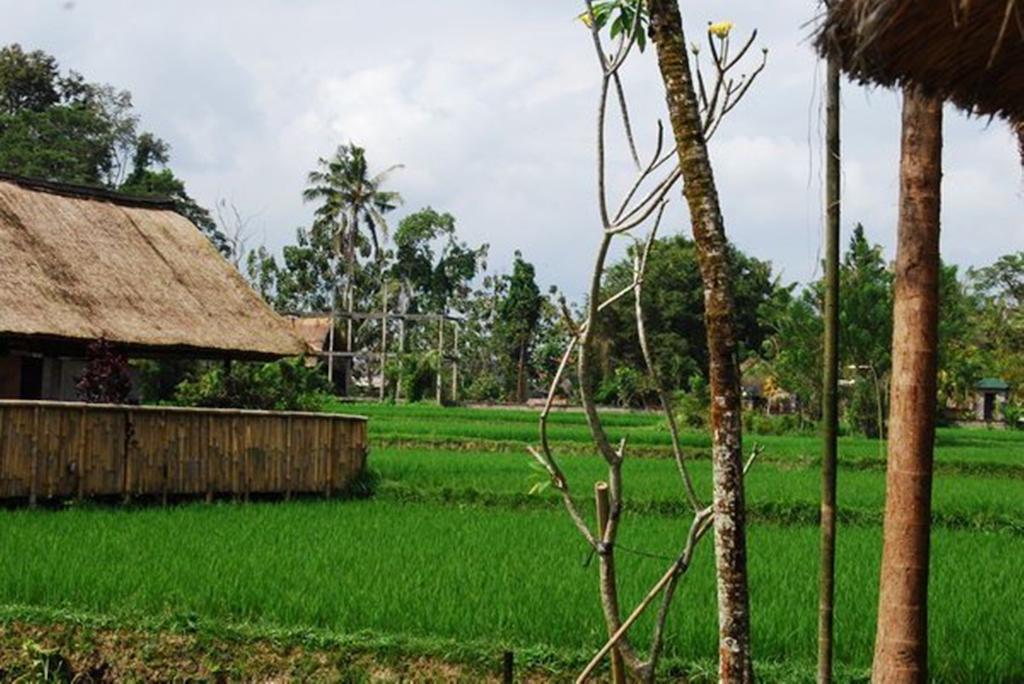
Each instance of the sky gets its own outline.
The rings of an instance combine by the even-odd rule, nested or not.
[[[248,221],[251,247],[263,244],[275,251],[294,240],[295,229],[309,223],[313,209],[300,198],[306,173],[343,142],[362,145],[374,170],[402,163],[390,182],[406,199],[390,223],[426,205],[455,215],[460,236],[472,244],[489,243],[491,271],[509,270],[515,249],[536,265],[540,287],[556,285],[574,300],[583,294],[601,234],[595,187],[595,117],[600,73],[588,32],[575,19],[583,4],[566,0],[394,0],[372,3],[349,0],[0,0],[0,41],[49,52],[88,79],[131,90],[143,127],[171,143],[171,166],[201,205],[230,201]],[[768,65],[744,101],[730,114],[710,145],[729,236],[743,251],[772,263],[784,282],[804,281],[821,276],[823,67],[809,44],[818,5],[812,0],[680,0],[689,39],[703,40],[708,21],[732,20],[738,38],[758,29],[757,45],[768,48]],[[1014,140],[1004,122],[972,118],[947,107],[945,129],[942,250],[945,261],[975,267],[1024,248],[1024,179]],[[899,93],[843,83],[843,241],[858,221],[892,259],[898,192]],[[642,156],[652,153],[657,122],[667,116],[653,49],[633,55],[622,73]],[[611,120],[608,169],[614,197],[633,176],[615,119]],[[674,191],[661,232],[690,234],[685,203]]]

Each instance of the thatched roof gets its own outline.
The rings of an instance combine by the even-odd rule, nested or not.
[[[208,357],[269,358],[302,354],[305,348],[282,317],[276,315],[198,230],[166,202],[121,197],[103,191],[0,175],[0,340],[22,344],[81,344],[102,336],[133,353],[184,353]]]
[[[926,92],[950,100],[965,109],[983,115],[1001,115],[1014,122],[1024,121],[1024,7],[1015,0],[832,0],[818,37],[818,50],[838,54],[844,70],[856,79],[885,86],[910,84],[922,87]]]
[[[328,337],[331,327],[331,316],[312,315],[302,316],[289,314],[286,318],[291,326],[293,333],[304,341],[309,353],[315,354],[325,351],[328,345]]]

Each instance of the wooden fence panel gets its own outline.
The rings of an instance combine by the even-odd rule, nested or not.
[[[343,490],[364,470],[367,450],[365,418],[333,414],[97,405],[60,402],[0,401],[0,499],[42,500],[97,496],[151,497],[232,495],[246,498],[251,494],[333,494]]]

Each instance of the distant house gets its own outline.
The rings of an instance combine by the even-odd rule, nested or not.
[[[0,174],[0,398],[75,399],[74,384],[90,341],[103,337],[130,357],[184,357],[214,359],[267,360],[302,354],[307,348],[284,321],[253,290],[192,223],[174,211],[168,201],[124,197],[98,189],[39,181]]]
[[[1003,408],[1009,400],[1010,386],[1004,380],[997,378],[984,378],[975,387],[975,400],[974,411],[976,420],[990,422],[1003,419]]]
[[[761,359],[753,358],[748,360],[741,365],[741,387],[743,407],[747,411],[763,411],[766,415],[794,413],[797,409],[797,404],[794,396],[779,386],[770,366]]]

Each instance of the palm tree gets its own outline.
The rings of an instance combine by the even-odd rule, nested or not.
[[[309,172],[303,197],[306,202],[315,201],[320,203],[315,213],[314,228],[330,231],[335,259],[335,274],[337,260],[344,258],[346,269],[343,299],[346,312],[346,352],[352,352],[354,297],[354,280],[357,261],[357,246],[362,236],[360,230],[365,230],[372,244],[374,257],[379,259],[381,255],[380,244],[388,239],[388,227],[384,216],[403,202],[398,192],[381,189],[384,183],[392,172],[402,165],[394,165],[370,177],[364,149],[354,144],[339,145],[332,158],[319,158],[316,170]],[[331,350],[333,352],[333,334],[337,308],[337,292],[332,300]],[[345,389],[349,391],[351,360],[351,356],[346,360]],[[333,382],[333,357],[328,355],[328,376]]]
[[[903,105],[898,234],[894,285],[893,330],[889,444],[879,606],[872,681],[879,682],[927,682],[927,599],[933,453],[937,391],[940,202],[942,135],[942,103],[909,86],[904,89]]]

